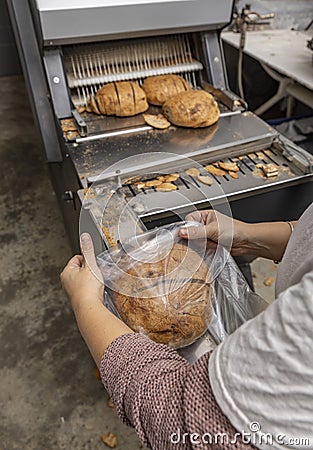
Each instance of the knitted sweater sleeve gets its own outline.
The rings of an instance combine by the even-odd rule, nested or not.
[[[222,412],[216,402],[211,390],[208,369],[209,354],[204,355],[192,366],[175,351],[162,344],[158,344],[138,333],[131,333],[122,336],[114,341],[103,355],[100,367],[102,381],[113,401],[118,415],[123,422],[135,428],[140,440],[150,449],[159,450],[220,449],[249,449],[254,447],[243,444],[240,437],[236,437],[236,431]]]

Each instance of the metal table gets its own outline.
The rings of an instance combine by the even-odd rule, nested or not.
[[[283,98],[288,97],[290,99],[295,98],[313,109],[313,75],[312,52],[307,46],[307,41],[312,37],[312,33],[300,31],[288,30],[265,30],[261,31],[250,31],[247,33],[246,42],[244,53],[259,61],[264,70],[279,83],[278,89],[275,95],[255,110],[255,114],[262,114]],[[224,32],[222,36],[223,41],[231,45],[236,48],[239,48],[240,33]],[[287,116],[291,114],[292,100],[289,100],[287,110]]]

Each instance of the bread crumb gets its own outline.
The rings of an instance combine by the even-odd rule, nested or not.
[[[190,168],[186,170],[185,173],[190,176],[196,176],[200,175],[200,170],[196,168]]]
[[[134,185],[135,186],[139,189],[141,189],[145,187],[145,182],[138,182],[134,183]]]
[[[95,198],[95,193],[93,189],[93,188],[89,187],[91,188],[84,188],[84,200],[93,199]]]
[[[234,172],[238,172],[239,170],[239,168],[236,163],[232,162],[219,162],[219,167],[224,170]]]
[[[179,174],[177,173],[172,173],[174,174],[165,175],[164,177],[164,181],[166,182],[170,182],[175,181],[179,178]]]
[[[63,133],[66,133],[70,131],[77,131],[77,127],[75,122],[74,119],[70,118],[69,119],[65,119],[61,120],[61,126]]]
[[[278,166],[272,163],[267,163],[269,164],[263,164],[262,166],[262,170],[266,176],[267,178],[272,177],[274,177],[278,175]]]
[[[162,184],[162,181],[161,180],[153,179],[155,180],[151,180],[144,183],[144,187],[156,187]]]
[[[85,106],[80,106],[76,108],[79,114],[81,114],[86,111],[86,110]]]
[[[263,281],[263,284],[268,287],[272,285],[274,281],[274,277],[269,277]]]
[[[229,171],[228,173],[230,177],[232,177],[234,179],[239,179],[239,175],[238,172]]]
[[[107,402],[107,406],[112,409],[114,409],[114,407],[115,409],[114,404],[111,398],[109,398]]]
[[[102,231],[104,236],[107,240],[110,246],[115,246],[117,245],[117,241],[114,238],[114,237],[108,228],[103,225],[102,226]]]
[[[177,186],[171,183],[167,182],[166,182],[156,187],[157,191],[163,192],[177,190]]]
[[[264,160],[264,154],[263,153],[259,151],[260,152],[256,152],[257,155],[259,159]]]
[[[261,169],[256,169],[252,172],[252,176],[253,175],[259,178],[263,179],[267,179],[267,177],[266,177]]]
[[[108,447],[110,448],[114,448],[116,447],[118,442],[117,437],[113,432],[109,432],[108,434],[104,435],[101,436],[101,439],[104,444]]]
[[[223,170],[219,168],[214,166],[215,165],[208,165],[204,168],[210,173],[217,176],[222,176],[226,175],[226,172]]]
[[[198,175],[198,180],[202,183],[207,185],[211,185],[213,184],[213,180],[210,176],[206,176]]]

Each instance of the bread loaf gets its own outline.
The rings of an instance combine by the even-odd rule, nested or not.
[[[115,87],[115,83],[109,83],[98,90],[96,94],[96,100],[98,104],[98,107],[101,113],[105,115],[116,115],[117,110],[119,106],[116,88]]]
[[[169,121],[175,125],[186,127],[197,128],[206,127],[212,125],[218,121],[220,113],[218,106],[212,95],[202,90],[191,90],[193,91],[183,92],[171,98],[163,104],[162,110],[164,115]]]
[[[175,348],[183,347],[192,343],[206,331],[212,314],[213,284],[209,278],[209,272],[206,264],[196,252],[182,244],[174,244],[168,255],[159,261],[151,263],[147,262],[140,262],[130,269],[119,280],[119,293],[114,293],[114,303],[119,314],[124,322],[135,331],[145,333],[148,337],[157,342],[169,345]]]
[[[149,105],[148,105],[144,91],[135,82],[129,81],[121,81],[123,82],[109,83],[100,88],[97,92],[95,97],[95,101],[98,107],[99,112],[104,115],[131,116],[144,112],[148,109]],[[96,109],[93,100],[90,102],[95,113]]]
[[[172,74],[168,75],[162,75],[149,77],[144,80],[142,87],[146,94],[147,99],[148,103],[153,105],[162,106],[164,102],[181,92],[185,92],[190,90],[192,88],[190,86],[184,78],[178,75]]]

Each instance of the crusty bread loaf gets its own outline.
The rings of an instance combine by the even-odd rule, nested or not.
[[[193,91],[183,92],[171,98],[163,104],[162,110],[164,115],[169,121],[175,125],[186,127],[197,128],[206,127],[212,125],[218,121],[220,113],[218,106],[212,95],[202,90],[191,90]]]
[[[137,83],[133,82],[131,82],[132,88],[133,88],[135,103],[135,114],[138,114],[146,111],[149,107],[149,105],[147,101],[146,95],[144,91]]]
[[[147,99],[148,103],[153,105],[162,106],[164,102],[181,92],[185,92],[190,90],[191,88],[187,81],[182,77],[178,75],[172,74],[167,75],[162,75],[149,77],[144,80],[142,87],[146,94]]]
[[[198,254],[187,246],[175,243],[168,255],[159,261],[151,263],[147,262],[138,263],[124,274],[119,280],[119,293],[114,293],[114,304],[123,321],[135,331],[144,333],[153,340],[177,348],[191,344],[206,331],[212,313],[213,291],[213,283],[209,278],[209,272],[206,264]]]
[[[149,106],[147,102],[145,93],[144,92],[137,83],[130,81],[120,81],[122,82],[109,83],[100,88],[97,92],[95,98],[90,102],[93,112],[97,112],[94,103],[95,99],[99,112],[104,115],[128,116],[132,116],[146,111]]]
[[[96,100],[98,104],[98,107],[101,113],[105,115],[116,115],[117,110],[119,106],[117,94],[114,83],[110,83],[105,85],[98,90],[96,94]]]
[[[118,101],[118,106],[116,110],[116,116],[132,116],[136,114],[136,101],[134,91],[134,85],[130,82],[119,82],[115,83],[115,87],[117,95]]]

